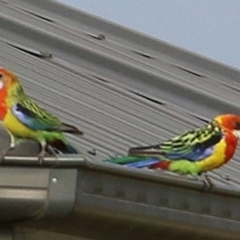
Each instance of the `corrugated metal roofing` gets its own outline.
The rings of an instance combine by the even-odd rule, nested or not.
[[[21,78],[27,93],[46,108],[66,122],[70,122],[77,126],[85,132],[85,136],[81,138],[69,136],[70,140],[80,149],[84,151],[93,148],[97,150],[97,159],[107,158],[112,154],[125,154],[130,146],[160,142],[187,129],[204,124],[198,117],[211,118],[220,113],[229,112],[240,112],[239,102],[240,74],[238,70],[175,47],[160,41],[70,8],[52,1],[9,0],[0,2],[0,26],[1,30],[0,43],[0,65],[12,69]],[[239,188],[239,150],[232,162],[210,174],[216,184]]]
[[[27,92],[38,102],[65,121],[74,124],[85,132],[85,136],[81,138],[69,136],[70,140],[80,149],[84,151],[93,148],[97,150],[97,159],[107,158],[112,154],[125,154],[129,147],[144,144],[156,143],[180,133],[188,129],[204,124],[198,117],[211,118],[220,113],[229,112],[240,113],[239,100],[239,71],[160,41],[91,16],[52,1],[9,0],[0,2],[0,26],[1,30],[0,43],[0,65],[12,69],[20,77]],[[217,184],[238,187],[240,182],[239,175],[239,150],[232,162],[210,174]]]

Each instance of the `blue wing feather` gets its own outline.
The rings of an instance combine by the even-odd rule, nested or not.
[[[58,122],[49,122],[48,119],[43,118],[46,116],[39,116],[36,112],[32,111],[23,105],[19,103],[18,103],[14,105],[11,110],[14,116],[22,123],[29,128],[33,130],[44,130],[42,131],[56,130],[59,126]]]
[[[149,158],[138,162],[134,162],[125,164],[123,165],[126,166],[136,168],[140,168],[149,167],[149,166],[159,162],[161,160],[158,158]]]
[[[169,159],[174,160],[185,159],[191,161],[198,161],[210,156],[213,152],[214,148],[214,146],[212,146],[206,149],[200,148],[198,148],[192,149],[192,151],[187,153],[168,153],[164,154],[165,157]]]

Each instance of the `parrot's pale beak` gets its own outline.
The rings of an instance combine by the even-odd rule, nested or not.
[[[234,134],[237,138],[240,138],[240,130],[234,130],[233,132]]]
[[[0,88],[1,90],[4,86],[4,84],[2,80],[0,80]]]

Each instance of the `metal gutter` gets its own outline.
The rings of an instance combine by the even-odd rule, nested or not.
[[[193,180],[178,176],[172,176],[162,172],[142,171],[117,166],[99,161],[90,156],[73,155],[45,157],[41,166],[36,156],[38,152],[37,144],[30,142],[26,142],[13,151],[13,156],[6,156],[0,166],[0,221],[10,226],[25,228],[29,226],[37,226],[42,224],[48,229],[44,224],[50,219],[58,219],[63,216],[66,221],[73,216],[81,221],[98,217],[99,221],[106,217],[113,220],[111,224],[128,224],[144,228],[148,227],[150,232],[155,228],[149,227],[150,223],[154,225],[169,221],[170,225],[180,221],[182,226],[197,226],[203,229],[217,228],[222,231],[231,231],[231,234],[239,232],[239,189],[231,189],[215,186],[211,188],[201,181]],[[0,132],[1,150],[7,143],[7,138],[2,127]],[[23,154],[30,156],[19,156]],[[92,236],[97,232],[93,231]]]
[[[146,173],[119,168],[100,163],[91,163],[86,160],[85,164],[81,163],[77,168],[70,167],[66,168],[61,166],[58,168],[56,164],[48,167],[40,167],[28,166],[15,167],[9,165],[1,168],[0,191],[1,221],[10,221],[21,219],[25,221],[15,225],[22,227],[44,225],[47,230],[51,225],[45,226],[49,219],[57,219],[63,215],[66,222],[72,216],[80,221],[97,217],[99,220],[106,217],[112,221],[109,226],[117,223],[121,225],[129,222],[130,226],[147,227],[149,232],[154,229],[153,225],[168,223],[172,226],[178,222],[182,227],[197,228],[200,232],[216,228],[221,232],[239,233],[239,191],[218,188],[207,192],[203,190],[203,183],[196,181],[184,180],[177,177],[167,177],[161,174]],[[75,162],[77,158],[65,158],[65,161]],[[96,234],[94,226],[92,226],[92,235]],[[50,158],[46,158],[46,163],[48,166]],[[19,199],[17,205],[15,205],[17,199]],[[16,157],[13,162],[17,163]],[[32,222],[33,218],[38,220]],[[25,195],[25,198],[18,198]]]

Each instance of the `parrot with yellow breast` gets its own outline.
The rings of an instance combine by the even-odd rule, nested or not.
[[[220,167],[228,162],[233,156],[237,147],[238,141],[240,134],[240,116],[229,114],[224,114],[216,117],[210,122],[201,128],[185,132],[181,135],[175,137],[160,144],[147,146],[130,148],[127,156],[111,158],[103,161],[118,164],[133,168],[142,168],[157,169],[157,168],[182,174],[200,175],[200,174]]]
[[[11,138],[11,142],[9,148],[4,150],[2,153],[3,158],[9,150],[15,148],[17,141],[27,139],[34,140],[40,143],[41,147],[41,150],[38,156],[41,162],[46,152],[46,147],[48,146],[62,153],[78,153],[78,150],[69,143],[63,133],[64,132],[81,135],[83,135],[83,132],[71,125],[64,123],[31,100],[31,98],[25,94],[24,90],[17,76],[12,72],[7,69],[0,67],[0,119],[3,125],[8,131]]]

